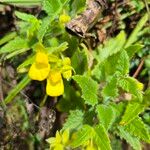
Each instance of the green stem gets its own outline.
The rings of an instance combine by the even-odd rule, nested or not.
[[[22,89],[26,86],[28,85],[26,84],[29,84],[31,80],[28,76],[29,75],[26,75],[23,80],[20,81],[16,86],[17,87],[15,87],[9,92],[8,96],[4,99],[4,103],[6,104],[10,103],[19,92],[21,92]]]
[[[46,93],[43,99],[40,104],[40,107],[43,107],[47,99],[48,95]]]

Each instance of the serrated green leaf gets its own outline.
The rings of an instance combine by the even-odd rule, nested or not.
[[[97,145],[100,149],[101,150],[111,150],[111,146],[110,141],[108,135],[108,134],[105,129],[102,125],[98,125],[94,128],[95,134],[94,140]]]
[[[108,57],[122,50],[125,42],[126,40],[126,36],[124,31],[121,31],[117,37],[113,39],[113,38],[108,41],[105,45],[104,48],[100,47],[98,47],[98,54],[97,58],[99,64],[100,63],[107,59]]]
[[[112,55],[113,56],[108,57],[108,58],[105,62],[104,68],[105,66],[105,72],[106,76],[110,75],[111,76],[115,74],[115,73],[119,74],[117,73],[124,75],[128,74],[129,70],[129,58],[125,50],[121,50],[121,51],[117,53]]]
[[[95,65],[93,70],[92,71],[92,76],[96,79],[98,79],[96,80],[100,82],[101,81],[105,81],[105,75],[106,77],[105,72],[105,62],[101,62],[103,63],[99,63]]]
[[[129,102],[127,106],[124,114],[120,123],[122,125],[126,125],[136,118],[140,113],[144,111],[145,106],[141,103],[135,101],[131,102],[133,101]]]
[[[70,113],[63,127],[63,129],[76,129],[76,130],[82,127],[84,118],[84,113],[82,111],[78,110],[73,110],[75,111],[70,111]]]
[[[85,144],[89,139],[93,139],[95,144],[97,145],[100,150],[111,150],[110,141],[108,137],[108,135],[105,129],[102,125],[99,125],[94,128],[88,125],[84,125],[82,129],[77,132],[76,138],[71,145],[74,148],[76,148],[80,146]]]
[[[31,41],[31,39],[34,35],[36,38],[37,35],[36,34],[40,27],[40,25],[41,21],[37,19],[34,15],[29,14],[16,11],[15,14],[18,18],[29,23],[27,24],[26,28],[27,36]]]
[[[29,47],[27,40],[24,39],[19,37],[16,37],[16,38],[12,40],[8,43],[3,46],[0,50],[0,54],[13,52],[13,51],[21,49],[28,49]]]
[[[111,140],[111,144],[112,150],[124,150],[122,148],[122,144],[121,140],[117,137],[112,137]]]
[[[61,5],[61,1],[60,0],[56,0],[55,3],[53,1],[49,0],[43,0],[43,11],[44,9],[46,13],[50,16],[52,16],[58,9],[58,7],[59,9]]]
[[[82,129],[77,132],[76,137],[76,138],[73,142],[72,144],[71,142],[71,146],[74,148],[78,147],[84,144],[86,144],[84,143],[88,141],[88,140],[93,138],[94,134],[94,132],[93,128],[87,125],[84,125]]]
[[[129,70],[129,64],[130,66],[129,62],[129,58],[126,51],[124,50],[120,53],[116,68],[118,72],[119,71],[122,75],[124,75],[128,74]]]
[[[134,44],[136,45],[132,45],[128,47],[125,49],[130,59],[133,57],[136,52],[140,51],[143,47],[143,45],[139,44]]]
[[[50,21],[50,17],[45,17],[42,21],[41,25],[38,32],[37,36],[39,40],[42,40],[45,34],[48,29],[49,26],[51,22]]]
[[[82,97],[85,101],[85,103],[86,103],[93,106],[98,103],[98,94],[97,96],[98,92],[98,85],[96,81],[95,81],[91,78],[86,76],[76,75],[72,77],[74,78],[73,79],[77,82],[80,87],[82,91]]]
[[[136,41],[138,37],[137,38],[138,33],[143,27],[147,21],[148,19],[148,14],[146,13],[140,20],[137,24],[135,28],[132,32],[127,41],[125,45],[125,49],[126,48],[130,46],[132,45],[130,44],[132,44]]]
[[[137,137],[146,142],[150,143],[150,133],[148,129],[148,128],[141,119],[142,118],[138,117],[136,118],[130,122],[126,127],[125,125],[125,129],[131,134]]]
[[[120,51],[115,53],[116,54],[111,54],[111,51],[110,54],[109,52],[110,56],[107,56],[106,59],[101,62],[102,59],[100,58],[99,60],[99,55],[97,56],[96,54],[95,56],[97,60],[97,63],[92,71],[92,75],[99,81],[103,81],[107,80],[105,78],[109,76],[111,76],[118,72],[123,75],[127,74],[129,71],[129,58],[125,50],[123,50],[123,46],[121,50],[120,48]]]
[[[111,106],[103,105],[98,105],[96,108],[96,109],[98,116],[99,122],[104,126],[106,130],[110,130],[108,129],[110,128],[112,124],[115,119],[115,113],[112,108]]]
[[[117,104],[113,103],[111,103],[111,106],[113,110],[115,113],[115,119],[114,123],[117,124],[119,124],[120,121],[122,116],[124,113],[126,107],[126,103],[122,102],[121,102]]]
[[[118,86],[122,88],[124,90],[136,96],[139,100],[140,101],[142,101],[143,97],[142,93],[143,85],[143,84],[139,82],[139,81],[134,78],[130,77],[123,77],[125,78],[120,78],[122,79],[118,80]]]
[[[117,77],[115,76],[113,76],[108,82],[104,88],[103,87],[102,93],[103,97],[110,97],[115,98],[118,94],[117,81]]]
[[[28,76],[27,74],[13,89],[9,92],[8,96],[4,99],[4,103],[6,104],[10,103],[19,92],[26,86],[28,85],[26,84],[29,84],[31,80]]]
[[[88,66],[88,59],[86,54],[85,51],[78,49],[77,49],[73,55],[71,59],[72,60],[71,63],[72,61],[72,66],[75,70],[77,74],[83,74],[86,70],[87,72]]]
[[[141,145],[138,139],[130,134],[130,133],[125,130],[124,127],[119,126],[117,127],[119,131],[117,133],[121,138],[122,140],[122,138],[126,140],[127,142],[128,143],[129,143],[134,150],[141,150]]]
[[[112,55],[113,56],[108,57],[108,58],[105,62],[104,66],[106,78],[106,80],[108,76],[112,76],[117,73],[118,73],[119,70],[116,70],[120,68],[119,66],[122,64],[119,64],[119,61],[121,61],[121,52],[123,51],[121,51],[117,53]]]

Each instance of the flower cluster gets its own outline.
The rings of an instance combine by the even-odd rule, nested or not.
[[[38,50],[36,54],[34,63],[31,66],[28,73],[30,78],[34,80],[42,81],[46,79],[47,79],[46,92],[49,96],[59,96],[63,94],[64,92],[64,86],[62,76],[67,79],[71,78],[72,74],[71,66],[71,62],[69,58],[67,57],[66,57],[63,59],[58,59],[58,61],[57,62],[49,63],[49,57],[48,53],[44,50],[43,49],[41,50],[42,49]]]
[[[91,139],[89,140],[88,140],[84,146],[84,148],[82,149],[89,150],[99,150],[94,144],[92,139]]]
[[[54,137],[52,137],[46,140],[50,145],[50,150],[64,150],[65,148],[69,143],[69,130],[66,130],[62,132],[61,130],[60,132],[58,131],[56,132],[56,136]]]

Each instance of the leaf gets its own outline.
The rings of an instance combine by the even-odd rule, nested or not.
[[[143,45],[139,44],[135,44],[133,45],[132,45],[128,47],[125,49],[130,59],[133,57],[136,52],[140,51],[143,47]]]
[[[91,140],[94,135],[94,132],[93,128],[87,125],[84,125],[82,129],[78,131],[75,137],[77,137],[75,139],[71,144],[72,147],[75,148],[76,148],[84,144],[86,143],[84,142],[87,142],[90,138]]]
[[[59,45],[60,46],[54,47],[47,47],[46,50],[47,50],[49,54],[55,53],[59,53],[65,51],[68,47],[68,43],[66,42],[64,42]]]
[[[102,150],[111,150],[110,141],[108,137],[107,133],[104,127],[100,125],[99,125],[94,128],[88,125],[84,125],[82,129],[78,131],[75,139],[71,145],[74,148],[76,148],[80,146],[85,144],[89,139],[94,139],[94,143],[97,144],[98,147]]]
[[[129,143],[134,150],[141,150],[141,145],[139,141],[136,137],[133,136],[124,129],[124,127],[118,126],[117,129],[118,127],[118,132],[117,133],[121,138],[122,140],[122,138],[126,140],[127,142],[128,143]]]
[[[125,42],[126,40],[126,36],[124,31],[121,31],[117,37],[113,39],[113,38],[108,41],[105,45],[104,48],[98,47],[98,54],[97,58],[99,64],[100,63],[107,59],[108,57],[122,50]]]
[[[144,6],[144,2],[142,1],[137,0],[133,0],[130,2],[132,6],[136,9],[137,12],[141,12],[139,11],[142,10]]]
[[[125,125],[125,129],[131,134],[135,136],[148,143],[150,143],[150,134],[149,129],[144,123],[141,119],[140,117],[136,117],[135,119],[130,122],[126,127]]]
[[[117,53],[110,56],[105,60],[103,62],[99,62],[99,58],[97,58],[98,60],[96,61],[98,61],[96,65],[95,64],[93,71],[92,69],[92,74],[98,81],[98,82],[107,80],[108,76],[110,76],[110,77],[117,73],[118,75],[118,72],[122,73],[123,75],[127,73],[129,68],[128,67],[129,62],[128,60],[128,56],[127,56],[125,51],[123,50],[124,51],[117,52]],[[97,57],[96,55],[95,57]]]
[[[42,20],[41,25],[38,31],[37,36],[40,41],[42,40],[44,36],[48,29],[51,22],[50,21],[50,17],[46,17]]]
[[[98,95],[97,97],[98,91],[98,85],[96,81],[95,81],[91,78],[86,76],[76,75],[72,77],[74,78],[73,79],[77,82],[80,87],[82,91],[82,97],[85,101],[85,103],[86,103],[93,106],[98,103]]]
[[[77,49],[73,55],[71,59],[72,65],[72,66],[75,70],[77,74],[83,74],[86,70],[87,72],[88,66],[88,59],[86,54],[85,51],[78,49]]]
[[[94,69],[92,71],[92,75],[96,80],[100,82],[100,81],[104,81],[105,79],[106,74],[105,73],[106,68],[105,67],[105,60],[104,62],[96,64],[94,67]]]
[[[12,52],[16,50],[23,49],[28,49],[29,48],[28,43],[25,39],[18,37],[16,37],[16,38],[10,41],[8,42],[10,43],[5,44],[0,50],[0,54],[4,53],[8,53]]]
[[[118,72],[119,71],[122,75],[125,75],[129,73],[129,64],[130,66],[129,62],[129,58],[126,51],[125,50],[121,51],[121,52],[119,56],[119,59],[118,59],[116,68]]]
[[[118,124],[120,122],[121,118],[124,113],[126,107],[126,103],[125,102],[121,102],[117,104],[115,103],[110,103],[110,104],[112,108],[115,113],[115,123]]]
[[[105,129],[102,125],[98,125],[94,128],[95,134],[94,140],[97,145],[100,149],[101,150],[111,150],[110,140],[109,139],[108,134]]]
[[[122,150],[122,144],[121,140],[117,137],[112,137],[111,140],[111,144],[112,150]]]
[[[28,76],[27,74],[14,88],[10,91],[8,95],[4,100],[5,104],[6,104],[10,103],[19,92],[28,84],[29,84],[29,83],[31,80]]]
[[[29,55],[27,59],[17,67],[17,71],[18,71],[23,68],[33,63],[34,59],[35,56],[32,54],[30,55]]]
[[[29,48],[23,48],[25,49],[20,49],[16,51],[14,51],[8,54],[7,55],[5,58],[5,60],[9,59],[17,55],[27,52],[27,51],[31,49]]]
[[[124,114],[120,123],[122,125],[126,125],[136,118],[140,113],[144,111],[145,106],[141,103],[135,101],[131,102],[133,101],[129,102],[127,106]]]
[[[74,2],[73,0],[71,7],[72,9],[71,14],[77,14],[82,12],[86,5],[86,1],[85,0],[81,0],[79,1],[75,0]]]
[[[59,9],[61,5],[61,1],[60,0],[56,0],[55,3],[53,1],[49,0],[43,0],[43,10],[45,10],[45,11],[49,16],[53,16],[53,15],[58,9],[58,7]]]
[[[84,100],[83,100],[78,92],[75,92],[75,90],[73,86],[70,86],[70,82],[66,81],[64,81],[65,90],[63,95],[64,96],[60,97],[60,99],[57,104],[56,107],[59,110],[57,111],[69,113],[71,111],[69,110],[73,110],[77,109],[80,110],[84,110],[85,104],[84,105]]]
[[[55,2],[54,2],[50,0],[44,0],[43,3],[43,11],[44,9],[49,16],[45,18],[42,22],[41,27],[39,29],[38,35],[38,39],[41,41],[43,38],[49,26],[56,17],[60,14],[62,10],[69,0],[55,0]]]
[[[105,87],[104,87],[102,91],[102,95],[105,97],[109,97],[116,98],[114,97],[118,96],[117,80],[117,77],[115,76],[113,76],[108,82]]]
[[[21,12],[17,11],[15,11],[15,15],[20,19],[24,21],[32,23],[30,22],[35,22],[39,20],[33,15]]]
[[[41,21],[37,19],[34,15],[29,14],[16,11],[15,14],[18,18],[23,20],[24,21],[28,22],[27,26],[25,27],[26,29],[27,34],[27,38],[29,38],[31,40],[33,37],[34,35],[36,38],[37,34],[38,29],[39,31]]]
[[[0,40],[0,45],[2,45],[7,42],[8,42],[13,39],[17,36],[16,32],[11,32],[7,34],[2,38]]]
[[[63,127],[63,129],[76,129],[76,130],[80,128],[81,128],[81,127],[83,124],[84,117],[84,113],[82,111],[78,110],[72,110],[74,111],[70,111],[70,113]]]
[[[144,99],[143,97],[144,100],[143,101],[146,106],[150,106],[150,88],[146,89],[146,90],[144,94]]]
[[[149,54],[145,60],[145,65],[148,70],[150,70],[150,56]]]
[[[111,106],[103,105],[98,105],[96,108],[96,109],[98,116],[99,122],[104,126],[106,130],[110,130],[109,129],[113,123],[115,119],[115,113],[112,108]]]
[[[5,3],[8,3],[14,5],[20,5],[24,7],[26,6],[30,7],[28,6],[32,7],[30,6],[40,5],[42,1],[43,0],[5,0]]]
[[[148,14],[146,13],[139,21],[136,26],[134,30],[132,32],[127,41],[125,45],[125,48],[129,47],[130,45],[131,47],[131,43],[132,44],[136,41],[138,37],[137,36],[139,32],[143,27],[147,21],[148,19]]]
[[[143,84],[139,82],[139,81],[132,77],[123,77],[125,78],[120,78],[122,79],[118,80],[118,86],[122,88],[124,90],[134,95],[138,98],[139,101],[142,101],[143,95],[142,94]]]

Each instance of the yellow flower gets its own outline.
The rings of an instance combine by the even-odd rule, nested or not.
[[[46,91],[48,95],[53,96],[59,96],[63,94],[64,92],[64,86],[62,77],[60,71],[56,70],[52,70],[52,72],[51,70],[47,79]]]
[[[37,52],[36,56],[35,61],[32,65],[29,70],[29,76],[31,79],[41,81],[46,79],[49,73],[50,69],[50,65],[48,61],[48,55],[44,52],[41,51]]]
[[[64,72],[63,70],[62,74],[65,79],[70,79],[72,75],[71,65],[71,61],[69,57],[65,57],[63,61],[63,66],[64,64],[63,68]]]
[[[93,142],[93,140],[89,140],[86,144],[86,148],[84,149],[89,150],[98,150],[97,146],[96,148]]]
[[[55,137],[52,137],[46,140],[50,145],[50,150],[52,149],[55,150],[64,150],[67,145],[68,145],[69,141],[69,130],[65,130],[64,132],[58,131],[56,133]]]
[[[49,58],[50,59],[48,55],[45,51],[45,49],[43,45],[39,43],[39,44],[36,45],[36,48],[37,52],[35,57],[35,61],[31,66],[29,70],[29,77],[34,80],[42,81],[46,79],[47,79],[46,91],[47,95],[52,96],[59,96],[63,94],[64,92],[64,86],[62,76],[62,74],[64,78],[69,79],[72,75],[71,66],[71,62],[69,58],[67,57],[63,59],[63,61],[59,59],[59,61],[55,61],[57,60],[50,62],[51,64],[52,63],[51,67],[49,63]],[[54,58],[56,59],[55,56]]]
[[[70,21],[71,18],[69,18],[71,17],[65,14],[61,14],[63,15],[60,15],[59,19],[60,23],[63,23],[64,24]]]

